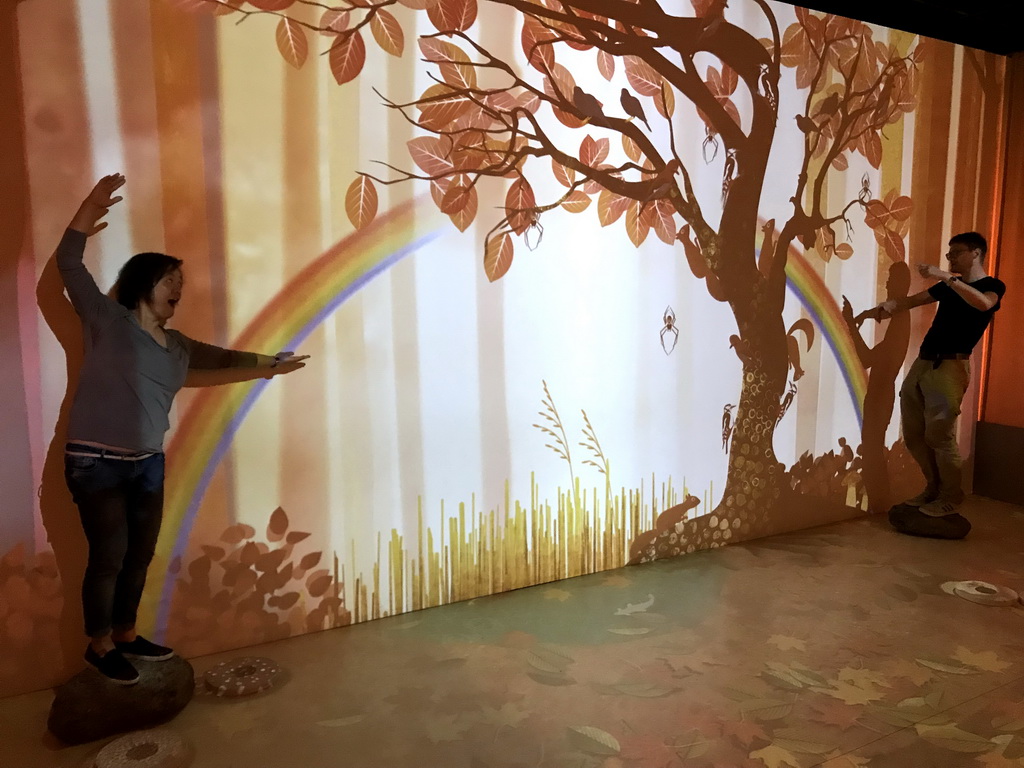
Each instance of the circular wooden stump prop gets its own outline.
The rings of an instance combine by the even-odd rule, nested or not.
[[[191,763],[191,749],[185,741],[170,731],[140,731],[120,737],[104,747],[98,754],[94,763],[94,768],[185,768]]]
[[[943,592],[983,605],[1004,607],[1017,604],[1020,598],[1015,591],[1006,587],[976,580],[969,580],[965,581],[953,581],[942,583]]]
[[[273,660],[259,657],[243,657],[218,664],[203,675],[206,685],[216,696],[239,697],[256,694],[273,688],[281,678],[283,671]]]

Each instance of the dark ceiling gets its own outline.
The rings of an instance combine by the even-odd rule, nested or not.
[[[792,3],[820,11],[838,14],[868,22],[944,40],[1004,55],[1024,51],[1024,0],[913,0],[786,0]]]

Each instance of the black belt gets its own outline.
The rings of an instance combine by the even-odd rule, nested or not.
[[[970,360],[971,356],[969,353],[921,353],[918,359],[933,362],[933,368],[938,369],[944,360]]]
[[[152,451],[134,452],[126,452],[71,442],[68,442],[65,447],[66,454],[96,458],[100,458],[130,461],[135,461],[144,459],[156,454]]]

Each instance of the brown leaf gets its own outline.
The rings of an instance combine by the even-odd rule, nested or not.
[[[365,44],[358,30],[340,34],[329,52],[329,60],[331,71],[339,85],[352,81],[359,75],[365,62]]]
[[[239,595],[248,592],[254,588],[259,578],[257,572],[248,568],[244,568],[238,572],[234,586],[233,591],[235,595]]]
[[[476,89],[477,85],[476,71],[473,67],[467,64],[455,63],[440,64],[439,69],[442,79],[447,83],[457,89],[464,90],[471,90]]]
[[[292,578],[295,572],[295,568],[293,562],[287,562],[280,570],[277,575],[276,585],[275,589],[280,589],[287,585]]]
[[[303,570],[308,570],[316,566],[319,562],[322,556],[322,552],[313,552],[304,556],[299,563],[299,568]]]
[[[311,535],[307,532],[294,531],[287,534],[286,540],[288,544],[294,544],[303,541]]]
[[[869,131],[866,135],[864,141],[864,149],[863,153],[873,167],[879,169],[882,157],[882,148],[880,136],[877,131]]]
[[[378,198],[373,182],[368,176],[360,175],[350,184],[345,197],[345,205],[347,216],[356,229],[361,229],[373,221],[377,212]]]
[[[609,53],[603,50],[599,50],[597,56],[597,63],[599,71],[605,79],[610,81],[613,78],[615,70],[615,58]]]
[[[424,38],[420,37],[419,44],[421,51],[428,62],[439,64],[440,75],[444,81],[457,89],[475,89],[477,82],[475,69],[470,64],[470,58],[459,46],[436,38]]]
[[[889,212],[897,221],[905,221],[911,216],[913,206],[911,198],[904,196],[898,196],[889,207]]]
[[[457,214],[469,204],[471,196],[475,194],[475,188],[461,182],[461,181],[450,185],[442,200],[440,208],[442,212],[450,215]]]
[[[644,242],[649,232],[650,226],[641,209],[642,204],[635,200],[630,202],[626,212],[626,216],[625,225],[628,236],[635,246],[638,247]]]
[[[871,199],[865,205],[865,223],[870,227],[876,229],[890,220],[891,216],[890,212],[883,202],[877,199]]]
[[[241,542],[244,537],[243,535],[244,531],[242,526],[236,524],[225,529],[220,538],[223,541],[229,544],[237,544]]]
[[[277,597],[273,598],[271,604],[282,610],[287,610],[296,604],[300,596],[298,592],[289,592]]]
[[[432,198],[439,210],[445,194],[452,181],[447,178],[442,178],[440,179],[431,181],[430,190]]]
[[[552,158],[552,168],[555,178],[563,185],[567,187],[571,187],[575,179],[575,170],[562,165],[556,160]]]
[[[255,564],[255,568],[261,572],[274,572],[284,561],[288,553],[284,548],[265,553],[258,558]]]
[[[260,553],[258,546],[253,542],[247,542],[243,547],[241,551],[239,560],[241,564],[246,566],[253,565],[259,557]]]
[[[347,29],[350,21],[350,14],[345,8],[328,8],[322,14],[319,25],[322,29],[322,34],[329,34],[342,32]]]
[[[460,118],[472,109],[475,104],[466,96],[454,90],[449,86],[438,83],[431,86],[425,90],[419,100],[420,116],[420,123],[429,130],[436,131],[442,131],[450,127]]]
[[[531,186],[525,178],[520,177],[513,182],[507,193],[505,203],[506,214],[510,228],[518,235],[523,234],[533,221],[534,215],[533,210],[536,206],[536,199]]]
[[[203,545],[202,548],[203,552],[213,561],[219,561],[224,557],[225,553],[224,549],[219,547]]]
[[[203,556],[194,560],[189,564],[188,569],[189,576],[194,580],[199,581],[205,581],[208,579],[212,564],[209,558]]]
[[[446,137],[423,136],[408,140],[407,145],[412,161],[428,175],[437,176],[451,172],[454,167],[449,155],[452,147],[451,140]]]
[[[794,23],[787,28],[783,36],[780,62],[783,67],[793,68],[803,63],[810,54],[809,42],[802,26],[798,23]]]
[[[332,576],[325,571],[318,571],[308,577],[306,582],[307,586],[307,590],[311,597],[319,597],[326,593],[332,583]]]
[[[485,248],[484,269],[489,281],[494,282],[506,274],[511,265],[514,252],[514,245],[508,233],[501,233],[488,239]]]
[[[524,20],[521,36],[521,43],[522,49],[530,65],[545,75],[555,67],[555,56],[554,49],[550,41],[554,38],[554,34],[533,17],[527,16]]]
[[[544,91],[548,96],[565,104],[569,105],[573,104],[573,95],[576,84],[575,80],[569,70],[561,64],[555,63],[550,75],[544,78]],[[570,128],[577,128],[585,125],[584,121],[572,113],[553,106],[553,111],[557,119],[563,124]]]
[[[426,10],[436,5],[439,0],[398,0],[399,3],[413,10]]]
[[[881,243],[886,252],[894,262],[901,261],[905,261],[906,257],[905,245],[903,239],[895,232],[890,229],[882,227],[881,230],[875,230],[876,234],[876,238],[881,236]]]
[[[477,18],[477,0],[442,0],[428,10],[428,17],[439,32],[465,31],[471,27]]]
[[[598,215],[601,226],[605,227],[610,225],[619,219],[625,211],[631,201],[629,198],[621,197],[603,188],[600,192],[598,202]]]
[[[671,202],[665,199],[657,199],[651,207],[653,210],[653,225],[656,235],[666,244],[671,245],[675,242],[676,236],[675,223],[674,216],[676,212]]]
[[[660,114],[668,120],[673,116],[675,109],[675,99],[673,87],[664,79],[662,82],[662,88],[658,95],[654,96],[655,107]]]
[[[393,56],[400,57],[404,50],[404,33],[401,26],[395,17],[387,11],[379,8],[371,18],[370,24],[372,33],[376,41],[382,50]]]
[[[585,164],[593,168],[597,168],[605,159],[608,156],[610,143],[608,138],[604,138],[595,141],[592,136],[588,134],[581,142],[579,153],[579,159]]]
[[[460,232],[464,232],[470,225],[476,217],[478,206],[478,201],[475,187],[469,187],[462,201],[462,204],[458,211],[448,214],[451,220],[459,230]],[[453,190],[449,189],[445,196],[446,200]]]
[[[297,69],[302,67],[308,56],[308,42],[304,28],[294,21],[287,18],[281,18],[278,24],[276,32],[276,40],[278,48],[286,62]]]
[[[251,5],[258,9],[266,11],[281,11],[287,9],[297,1],[295,0],[249,0]]]
[[[842,243],[835,247],[835,253],[836,257],[842,260],[845,260],[849,258],[853,255],[854,251],[853,247],[848,243]]]
[[[624,63],[627,79],[634,90],[638,93],[645,96],[654,96],[660,94],[662,77],[650,64],[636,56],[625,56]]]
[[[418,42],[423,57],[430,63],[470,63],[470,58],[459,46],[437,38],[425,38],[421,37]]]
[[[591,202],[591,197],[584,192],[578,189],[568,193],[566,198],[561,204],[564,209],[572,213],[578,213],[582,212],[588,208]]]
[[[642,155],[639,145],[628,136],[624,134],[622,136],[622,146],[625,153],[629,159],[636,163],[639,163]]]
[[[289,522],[288,517],[283,508],[279,507],[272,513],[268,523],[267,536],[269,541],[278,541],[283,538],[289,526]]]

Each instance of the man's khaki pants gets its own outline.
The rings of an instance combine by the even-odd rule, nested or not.
[[[903,383],[900,394],[903,438],[908,449],[922,469],[927,483],[926,492],[940,501],[948,501],[958,504],[963,498],[961,470],[962,462],[958,447],[956,426],[961,404],[970,379],[970,360],[949,359],[937,361],[919,359],[914,362]]]

